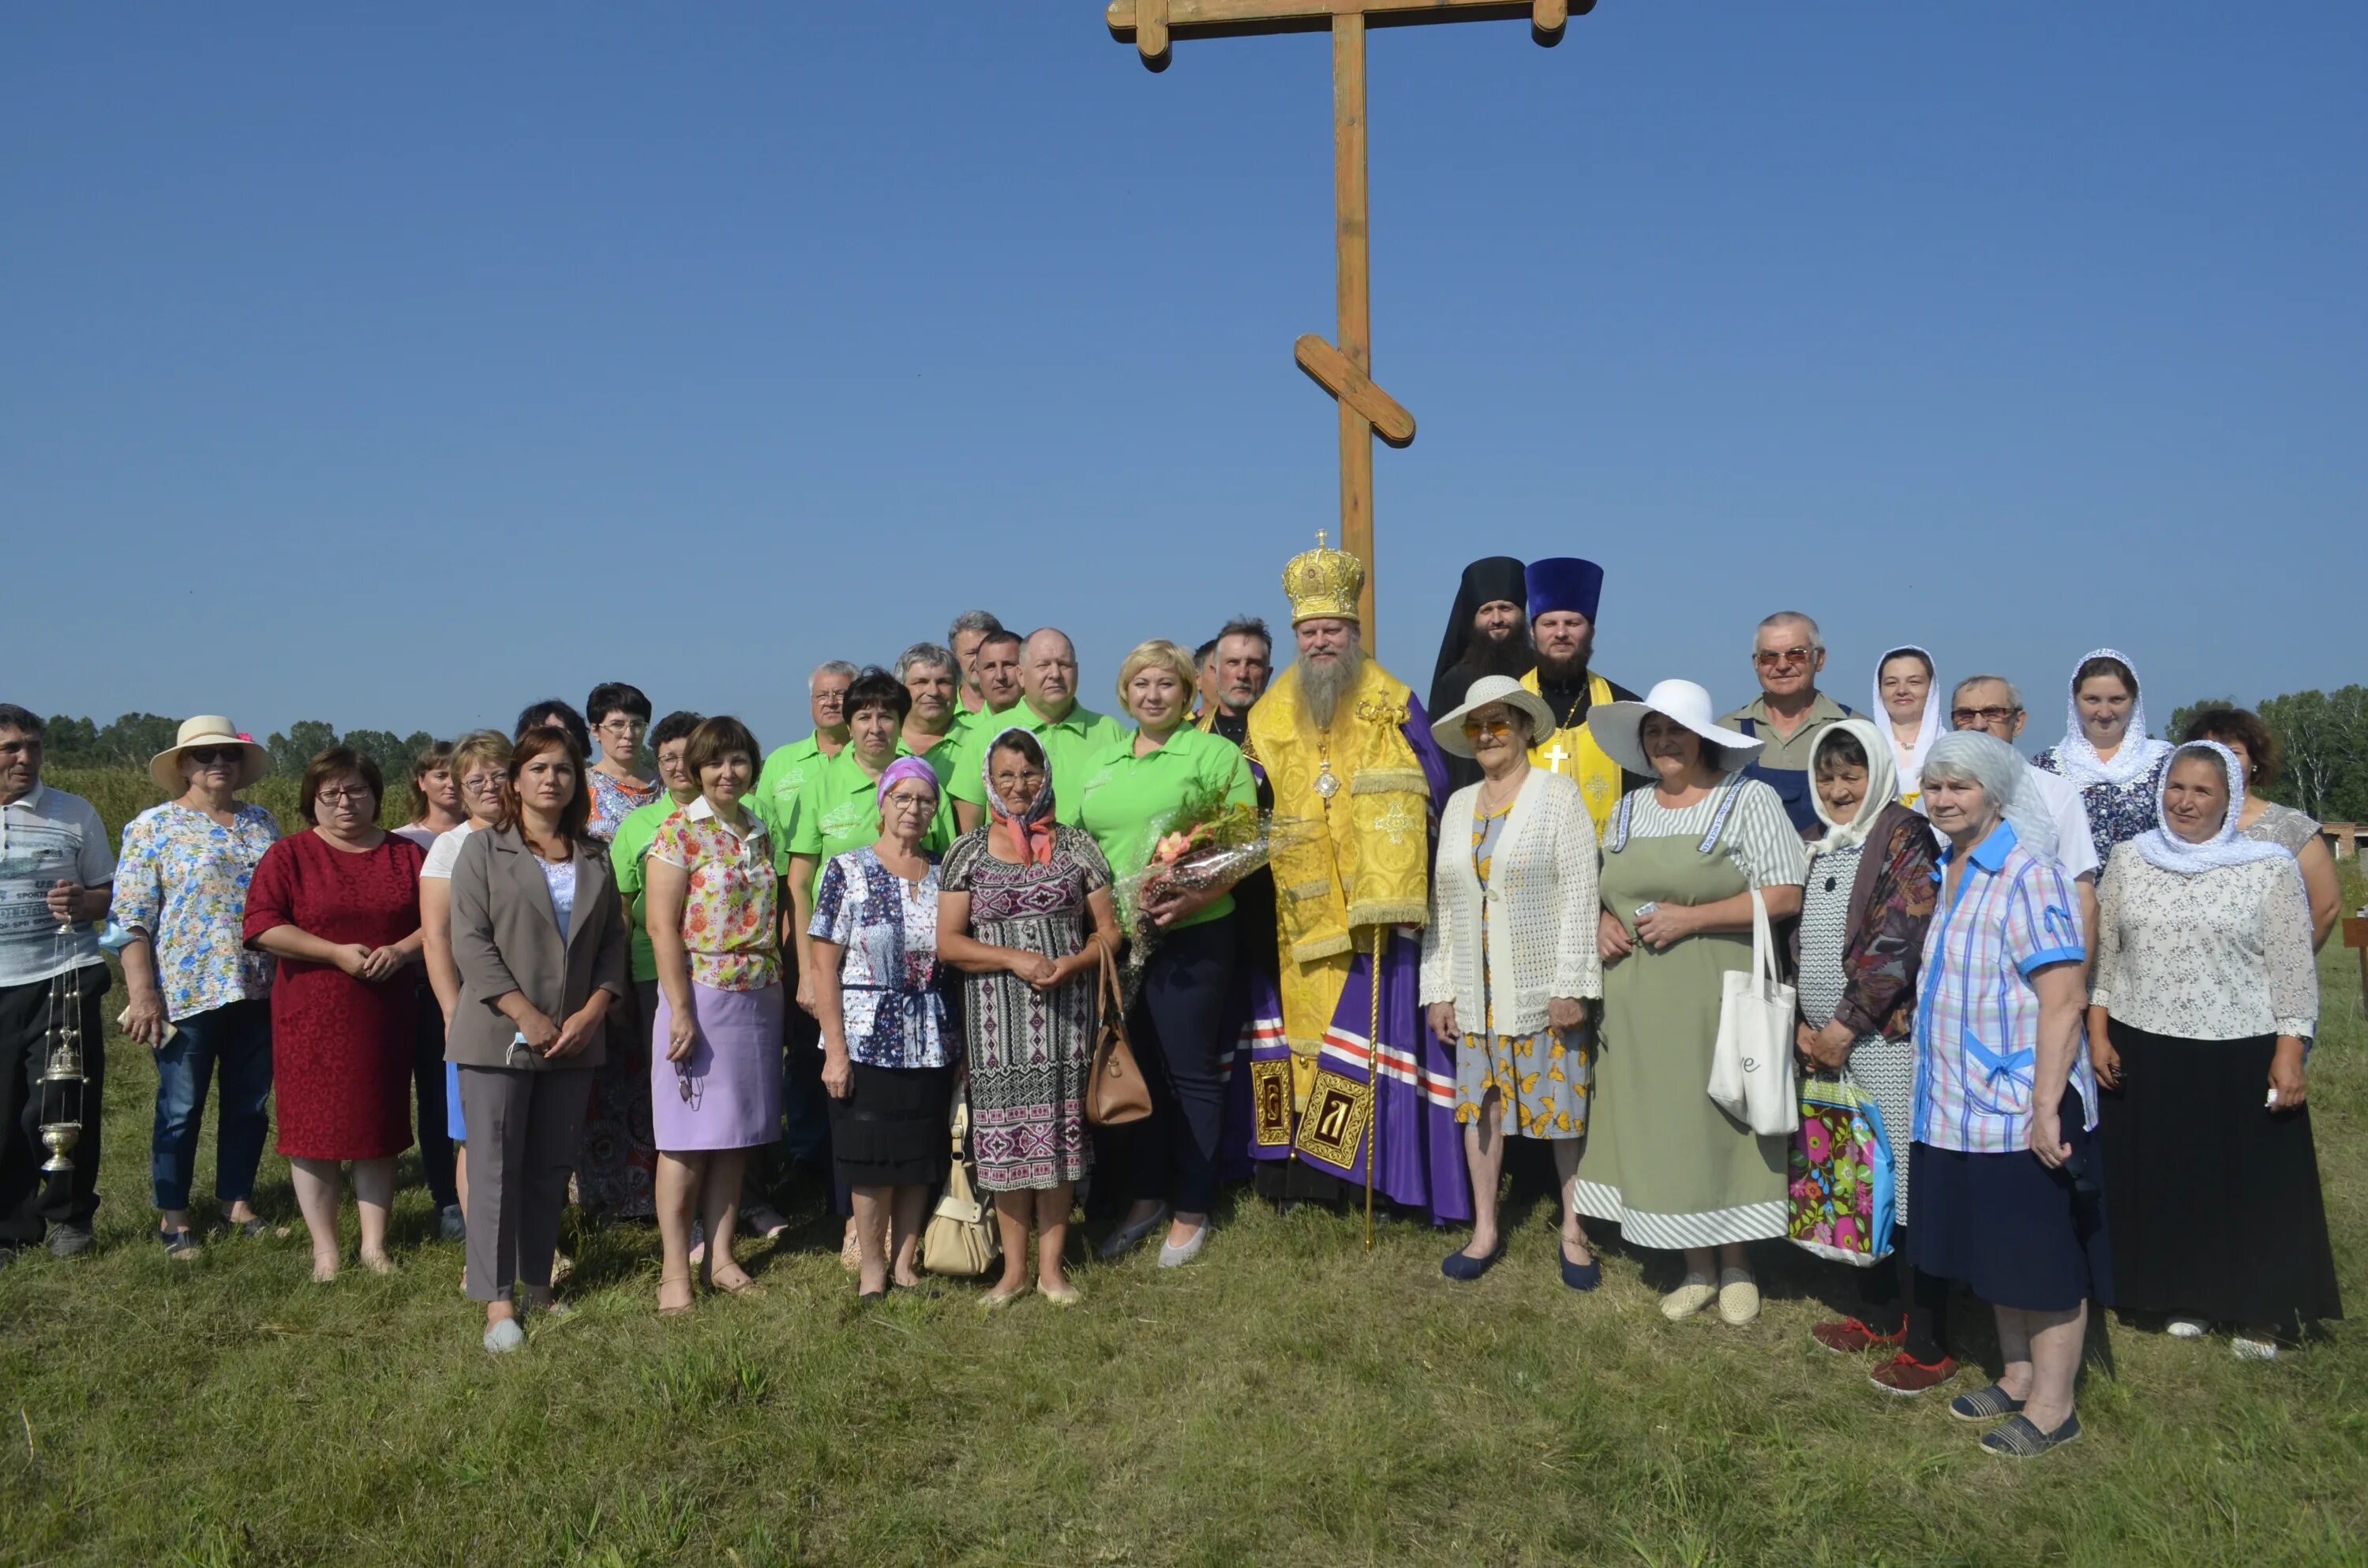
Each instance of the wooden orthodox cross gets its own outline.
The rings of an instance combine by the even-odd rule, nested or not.
[[[1105,16],[1114,36],[1133,40],[1144,63],[1155,71],[1167,68],[1171,39],[1330,29],[1334,98],[1338,343],[1309,333],[1295,342],[1296,362],[1338,401],[1340,526],[1343,546],[1367,567],[1360,600],[1362,641],[1370,653],[1374,645],[1375,558],[1372,517],[1372,435],[1404,448],[1416,435],[1413,416],[1371,380],[1365,46],[1367,27],[1520,18],[1530,19],[1536,42],[1548,47],[1559,41],[1569,13],[1590,11],[1595,0],[1110,0]]]

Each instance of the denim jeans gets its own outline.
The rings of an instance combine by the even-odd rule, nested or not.
[[[165,1211],[188,1209],[206,1097],[219,1062],[222,1098],[218,1118],[215,1198],[224,1207],[252,1198],[255,1176],[267,1141],[273,1066],[268,1001],[249,999],[175,1020],[176,1032],[170,1042],[154,1054],[159,1077],[152,1153],[154,1205]]]

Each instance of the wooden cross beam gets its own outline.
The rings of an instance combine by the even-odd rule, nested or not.
[[[1595,0],[1110,0],[1105,17],[1114,37],[1133,40],[1144,64],[1156,71],[1166,69],[1175,38],[1241,36],[1328,29],[1332,37],[1335,147],[1337,345],[1310,333],[1296,340],[1297,363],[1338,400],[1341,543],[1367,567],[1360,603],[1362,641],[1369,653],[1374,648],[1376,566],[1372,517],[1372,436],[1404,447],[1415,437],[1414,417],[1372,380],[1365,43],[1367,27],[1528,18],[1536,42],[1548,47],[1559,41],[1569,14],[1590,12]]]

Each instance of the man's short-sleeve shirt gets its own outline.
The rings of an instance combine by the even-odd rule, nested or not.
[[[1036,735],[1045,750],[1054,794],[1054,820],[1063,825],[1080,826],[1080,793],[1089,769],[1111,745],[1131,736],[1115,720],[1076,703],[1059,721],[1045,721],[1024,700],[995,722],[975,722],[949,787],[953,799],[984,808],[986,802],[984,771],[985,755],[995,735],[1008,728],[1022,728]]]
[[[2085,952],[2072,880],[2059,864],[2040,860],[2020,846],[2012,828],[2003,824],[1964,856],[1967,863],[1952,897],[1946,891],[1928,929],[1916,1025],[1919,1059],[1913,1139],[1932,1147],[1977,1153],[2014,1153],[2026,1149],[2039,1039],[2040,1006],[2030,977],[2055,963],[2084,961]],[[2087,1049],[2076,1041],[2070,1082],[2080,1096],[2085,1126],[2095,1127],[2099,1102]],[[1958,852],[1952,845],[1941,855],[1942,883]]]
[[[37,783],[27,795],[0,808],[0,985],[33,983],[101,960],[97,928],[85,923],[63,932],[48,912],[49,889],[63,880],[93,889],[109,883],[115,875],[115,861],[104,825],[95,807],[80,797]]]

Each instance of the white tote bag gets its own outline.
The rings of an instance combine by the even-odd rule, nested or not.
[[[1760,1136],[1788,1135],[1798,1129],[1799,1108],[1793,1070],[1793,1040],[1797,1004],[1795,989],[1778,983],[1770,923],[1759,890],[1752,889],[1753,962],[1750,971],[1725,973],[1719,1027],[1707,1091],[1713,1100]]]

